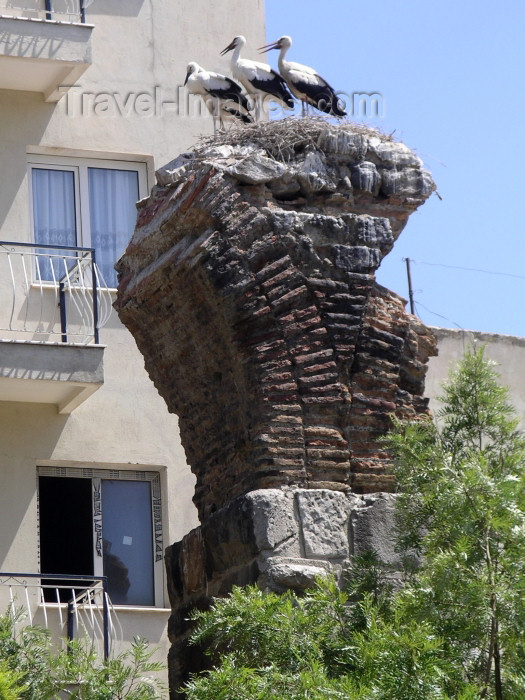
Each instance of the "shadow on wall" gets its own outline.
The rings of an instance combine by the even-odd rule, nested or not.
[[[9,176],[2,178],[2,186],[0,190],[0,227],[3,225],[16,199],[17,195],[27,176],[27,162],[26,145],[39,145],[56,108],[56,103],[45,103],[40,93],[27,92],[12,90],[0,90],[0,132],[2,136],[2,166]],[[29,236],[29,231],[18,232],[19,240],[23,240]],[[19,117],[20,113],[24,115],[24,123],[22,127]]]
[[[87,20],[89,23],[91,15],[134,16],[138,15],[145,0],[94,0],[87,8]]]
[[[40,404],[0,402],[0,424],[2,428],[2,454],[0,458],[0,513],[9,513],[9,517],[3,517],[0,532],[0,562],[4,562],[9,553],[34,498],[36,490],[36,468],[38,461],[51,458],[65,426],[68,416],[58,414],[55,406]]]
[[[39,32],[35,32],[33,36],[29,36],[29,30],[23,35],[19,32],[11,32],[6,30],[0,33],[0,44],[3,48],[3,53],[7,56],[15,56],[27,58],[54,58],[64,44],[62,40],[55,38],[43,38]],[[31,30],[31,25],[28,26]]]

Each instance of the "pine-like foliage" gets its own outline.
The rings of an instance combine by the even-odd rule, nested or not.
[[[24,625],[23,614],[10,607],[6,613],[0,616],[0,700],[54,700],[59,697],[68,697],[78,700],[161,700],[167,696],[166,690],[155,674],[164,669],[163,665],[150,659],[154,651],[145,639],[135,638],[128,650],[117,656],[101,661],[91,646],[79,640],[68,642],[65,649],[55,649],[49,632],[44,628],[32,625]]]
[[[23,682],[24,673],[13,671],[4,662],[0,662],[0,700],[19,700],[22,694],[28,688]]]
[[[430,422],[397,424],[388,441],[395,456],[399,493],[398,497],[400,540],[405,549],[412,547],[424,553],[422,566],[400,597],[406,614],[430,623],[443,640],[447,654],[461,665],[464,675],[478,684],[484,697],[524,699],[525,695],[525,646],[522,638],[525,622],[525,440],[517,430],[518,420],[508,400],[508,391],[499,385],[494,367],[481,349],[469,351],[445,385],[437,426]]]
[[[185,690],[190,700],[241,700],[343,698],[350,700],[516,700],[525,698],[525,487],[525,441],[517,429],[517,420],[492,366],[481,349],[469,351],[445,386],[438,421],[396,422],[386,442],[394,458],[398,492],[399,549],[419,565],[405,570],[405,587],[393,593],[385,568],[372,551],[354,562],[342,592],[332,580],[319,581],[317,588],[300,596],[265,594],[255,588],[235,589],[229,597],[215,600],[209,612],[195,612],[196,629],[192,642],[205,645],[216,663],[214,669],[194,677]]]
[[[198,626],[192,638],[193,643],[209,643],[208,651],[217,661],[215,669],[194,676],[184,689],[189,700],[321,700],[333,698],[343,700],[448,700],[447,679],[452,673],[443,651],[442,641],[428,624],[404,619],[397,613],[394,600],[379,604],[380,595],[362,590],[355,597],[339,590],[333,579],[318,580],[318,586],[300,597],[290,592],[281,596],[262,592],[255,587],[235,588],[229,597],[215,600],[211,610],[193,613]],[[457,683],[457,698],[467,699],[477,697],[466,683]]]

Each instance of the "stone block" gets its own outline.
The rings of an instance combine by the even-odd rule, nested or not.
[[[351,175],[351,182],[354,188],[377,195],[381,182],[381,178],[374,163],[367,161],[363,161],[352,166]]]
[[[317,578],[326,576],[333,572],[330,562],[279,557],[273,557],[267,561],[267,567],[259,580],[259,585],[265,590],[280,592],[290,589],[299,591],[314,587],[316,583]]]
[[[423,163],[419,157],[410,149],[404,144],[400,142],[385,140],[375,137],[371,137],[368,142],[369,148],[369,152],[378,158],[380,163],[388,166],[403,167],[413,167],[422,168]]]
[[[381,493],[364,497],[364,507],[354,510],[351,516],[351,555],[359,555],[373,549],[382,561],[388,564],[397,565],[401,562],[399,556],[394,550],[395,544],[395,495],[388,493]]]
[[[432,191],[434,184],[429,173],[423,170],[414,168],[399,170],[395,169],[389,170],[384,170],[382,176],[381,193],[386,196],[396,196],[405,198],[411,196],[428,196]]]
[[[279,489],[261,489],[247,494],[247,498],[251,503],[255,543],[258,550],[262,552],[266,550],[281,552],[283,549],[288,551],[298,548],[299,527],[293,513],[293,497]]]
[[[320,193],[329,193],[334,192],[337,188],[337,182],[330,173],[327,167],[326,159],[322,158],[320,154],[316,152],[311,152],[306,155],[303,161],[296,165],[296,178],[301,188],[303,195],[307,197]]]
[[[225,168],[226,172],[243,184],[247,184],[254,185],[267,183],[282,176],[286,172],[287,168],[282,164],[259,153],[254,153],[243,159]]]
[[[187,169],[186,167],[195,157],[193,153],[182,153],[163,167],[156,171],[156,178],[158,186],[176,185],[183,181],[187,173]]]
[[[349,553],[348,528],[348,523],[352,502],[344,493],[328,490],[313,489],[297,491],[295,496],[301,528],[301,534],[304,545],[305,556],[309,558],[324,559],[347,558]]]
[[[205,545],[207,578],[211,579],[216,573],[224,572],[241,564],[250,562],[258,552],[253,525],[251,502],[244,497],[239,497],[225,507],[208,517],[202,527],[202,535]]]
[[[365,246],[353,246],[333,245],[333,258],[335,266],[342,270],[365,272],[370,272],[376,270],[380,263],[382,258],[381,252],[376,248],[372,248]]]
[[[357,229],[354,244],[361,245],[365,245],[380,249],[383,254],[389,251],[392,246],[394,241],[389,220],[383,217],[375,217],[361,216],[357,218]]]
[[[185,593],[190,595],[205,590],[206,584],[205,555],[204,545],[201,528],[196,528],[183,538],[182,549],[180,553],[181,561],[181,565],[180,569]]]

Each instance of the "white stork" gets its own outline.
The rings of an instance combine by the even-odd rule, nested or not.
[[[203,97],[208,110],[213,118],[215,132],[216,128],[216,120],[218,116],[222,127],[224,118],[236,118],[246,123],[252,123],[252,118],[248,113],[250,108],[241,86],[235,81],[221,74],[206,70],[195,62],[190,62],[187,67],[187,72],[184,84],[191,93]]]
[[[268,95],[285,109],[293,109],[294,103],[293,98],[289,91],[283,78],[267,64],[251,60],[241,58],[240,53],[246,43],[245,37],[240,35],[235,37],[229,45],[222,51],[221,56],[233,50],[231,61],[231,70],[233,77],[241,83],[249,95],[253,95],[256,103],[256,113],[259,118],[262,101]]]
[[[280,37],[277,41],[259,48],[262,53],[274,49],[280,49],[278,64],[280,73],[285,80],[292,94],[302,101],[304,114],[304,103],[310,104],[321,111],[334,116],[341,117],[346,116],[346,112],[339,106],[339,100],[333,89],[313,68],[297,63],[285,60],[286,53],[292,44],[292,39],[287,35]]]

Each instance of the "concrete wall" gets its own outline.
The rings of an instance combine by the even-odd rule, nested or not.
[[[442,384],[447,378],[449,373],[461,358],[468,347],[483,345],[487,356],[496,363],[496,370],[500,377],[500,383],[510,389],[510,401],[521,417],[521,427],[525,430],[525,338],[472,331],[438,328],[432,328],[438,340],[438,356],[430,358],[428,371],[426,379],[426,394],[430,399],[430,406],[433,411],[439,410],[439,402],[436,398],[442,393]]]

